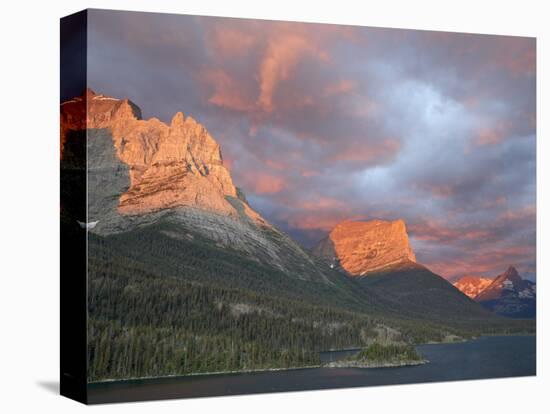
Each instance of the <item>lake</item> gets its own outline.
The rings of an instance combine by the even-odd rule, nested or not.
[[[327,389],[447,381],[527,376],[536,375],[536,336],[491,336],[460,343],[419,345],[417,349],[422,356],[431,362],[424,365],[388,368],[317,368],[249,373],[204,375],[96,383],[88,385],[89,403],[102,403],[176,398],[197,397],[273,392]],[[341,359],[357,350],[322,352],[320,357],[324,362]]]

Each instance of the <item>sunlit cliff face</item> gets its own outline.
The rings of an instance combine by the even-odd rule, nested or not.
[[[453,284],[457,289],[461,290],[464,294],[473,299],[474,298],[492,283],[493,280],[489,278],[483,278],[472,276],[465,276],[458,281]]]
[[[416,257],[410,245],[405,224],[402,220],[390,221],[373,220],[368,222],[352,221],[346,221],[339,224],[330,232],[327,238],[316,247],[315,252],[329,260],[335,265],[342,268],[352,276],[364,276],[391,266],[412,262],[416,262]]]
[[[223,164],[220,147],[204,127],[191,117],[186,117],[180,112],[175,114],[170,124],[166,124],[155,118],[145,120],[141,119],[141,111],[135,104],[126,99],[119,99],[95,93],[91,90],[87,90],[85,95],[68,100],[61,105],[61,135],[62,151],[69,132],[87,129],[87,140],[96,140],[96,131],[104,131],[108,135],[117,158],[128,167],[129,188],[119,196],[118,212],[124,215],[143,214],[181,206],[192,207],[229,216],[238,216],[238,212],[225,197],[238,197],[237,190],[228,171]],[[254,220],[260,219],[255,212],[244,205],[245,212]],[[73,115],[86,114],[79,122],[73,121]]]

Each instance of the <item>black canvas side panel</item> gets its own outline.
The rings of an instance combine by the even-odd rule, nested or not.
[[[62,395],[84,403],[87,402],[87,301],[86,231],[80,227],[78,221],[86,222],[86,168],[87,164],[86,151],[86,130],[70,131],[65,133],[62,146],[60,169],[60,206],[61,210],[60,227],[60,268],[61,272],[60,289],[60,333],[60,391]],[[83,11],[61,19],[60,36],[60,98],[62,103],[81,94],[86,99],[85,91],[87,82],[86,74],[87,60],[87,12]],[[85,117],[84,110],[75,115]],[[75,124],[78,120],[71,119]]]

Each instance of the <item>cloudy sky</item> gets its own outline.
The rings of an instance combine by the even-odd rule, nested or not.
[[[89,16],[88,59],[88,85],[97,92],[134,101],[142,110],[145,118],[154,116],[168,122],[180,110],[203,123],[220,144],[224,158],[236,184],[244,189],[251,205],[265,217],[309,248],[342,219],[405,219],[418,261],[449,279],[468,274],[494,276],[513,263],[524,276],[535,276],[536,187],[535,179],[536,139],[535,39],[527,38],[251,20],[120,12],[91,11]]]

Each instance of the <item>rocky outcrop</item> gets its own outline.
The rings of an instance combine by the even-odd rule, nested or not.
[[[492,279],[479,277],[475,276],[464,276],[453,284],[456,288],[463,292],[466,295],[471,298],[475,298],[479,294],[492,283]]]
[[[118,99],[98,94],[88,89],[85,94],[61,104],[61,157],[69,132],[87,128],[88,146],[94,146],[94,140],[101,140],[109,136],[116,156],[116,161],[106,154],[105,147],[100,151],[102,159],[88,155],[91,169],[100,170],[110,169],[115,177],[127,174],[129,183],[118,196],[117,210],[120,215],[140,215],[183,206],[195,208],[227,216],[239,217],[240,213],[226,197],[236,198],[238,194],[228,171],[224,165],[219,145],[202,125],[191,117],[178,111],[168,125],[155,118],[142,120],[140,108],[127,99]],[[92,198],[99,199],[96,195],[107,193],[105,188],[91,186],[88,190]],[[247,204],[244,210],[253,221],[266,225]],[[116,178],[117,188],[107,192],[111,198],[121,190],[122,180]],[[98,180],[102,185],[110,185],[110,179]],[[90,218],[101,220],[100,216]],[[98,214],[106,211],[97,210]]]
[[[404,220],[389,221],[373,220],[368,222],[356,221],[346,221],[339,224],[332,230],[328,236],[315,247],[314,253],[327,259],[332,267],[340,267],[353,276],[363,276],[372,272],[376,272],[389,266],[396,265],[406,262],[416,262],[416,257],[410,245]]]

